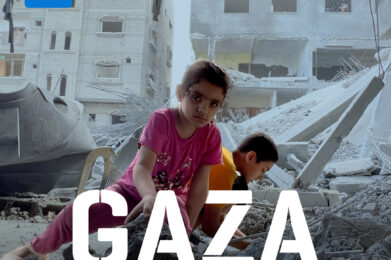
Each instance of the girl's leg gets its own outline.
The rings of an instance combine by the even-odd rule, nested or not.
[[[70,204],[60,212],[60,213],[56,218],[41,235],[32,240],[31,245],[35,252],[41,254],[45,254],[56,251],[62,244],[72,241],[72,208],[73,204]],[[89,210],[89,234],[96,232],[100,228],[108,228],[122,225],[126,217],[116,217],[112,216],[111,208],[108,204],[98,203],[91,206]],[[128,212],[133,209],[133,207],[139,202],[130,197],[124,188],[117,184],[115,184],[106,189],[114,191],[122,195],[126,199],[128,206]]]

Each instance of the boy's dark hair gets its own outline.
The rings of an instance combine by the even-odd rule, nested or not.
[[[272,139],[267,134],[260,132],[249,135],[245,138],[238,147],[237,151],[241,152],[245,152],[254,151],[257,157],[257,162],[264,161],[270,161],[274,162],[278,161],[278,151],[276,146]]]
[[[225,96],[227,92],[231,87],[231,84],[227,73],[224,69],[215,63],[211,61],[207,60],[197,60],[187,69],[184,75],[182,80],[181,87],[184,93],[193,85],[199,83],[203,79],[214,85],[216,85],[222,88]]]

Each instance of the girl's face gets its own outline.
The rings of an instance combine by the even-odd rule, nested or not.
[[[205,80],[202,80],[198,83],[193,85],[184,93],[180,96],[180,107],[187,122],[194,126],[198,128],[206,125],[213,120],[213,118],[216,113],[221,106],[224,99],[223,88],[219,86],[212,84]]]

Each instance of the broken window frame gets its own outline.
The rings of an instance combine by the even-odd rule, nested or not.
[[[224,6],[223,10],[225,14],[248,14],[250,11],[250,0],[224,0]],[[234,10],[231,5],[235,4],[233,3],[237,4],[240,1],[245,2],[246,5],[245,8],[238,10]]]
[[[99,80],[120,80],[121,72],[121,64],[115,61],[100,61],[96,63],[96,79]],[[116,73],[113,73],[113,77],[107,77],[106,75],[110,74],[110,71],[106,71],[106,72],[100,70],[105,68],[107,69],[110,68],[115,68],[117,69]]]
[[[297,0],[272,0],[271,3],[272,4],[271,8],[273,13],[296,13],[297,11]],[[280,5],[282,1],[283,2],[285,1],[294,1],[294,5],[295,5],[294,11],[287,9],[289,10],[276,10],[276,6],[278,6],[279,5],[274,3],[276,2],[280,2]],[[288,4],[291,4],[289,3],[285,4],[288,6]]]
[[[3,77],[13,78],[18,77],[22,77],[24,68],[25,56],[24,54],[12,54],[6,53],[4,54],[0,53],[0,78]],[[19,71],[20,73],[15,74],[15,71]],[[15,70],[16,66],[20,67],[16,69]],[[2,73],[4,69],[5,73]]]
[[[124,116],[119,114],[114,114],[114,113],[110,115],[110,122],[112,125],[117,124],[118,124],[124,123]]]
[[[325,10],[324,8],[325,13],[351,13],[352,11],[352,0],[325,0]],[[330,1],[339,1],[340,3],[340,5],[345,3],[346,1],[348,4],[348,9],[347,11],[339,10],[338,11],[338,7],[332,9],[331,7],[328,7],[328,3],[332,2]]]
[[[88,116],[88,122],[96,122],[96,114],[94,113],[89,113]]]
[[[109,35],[116,35],[123,34],[124,32],[124,25],[125,25],[124,21],[125,20],[118,16],[106,16],[100,19],[100,24],[99,33]],[[121,23],[121,30],[119,31],[114,31],[116,30],[110,31],[104,31],[105,23]]]

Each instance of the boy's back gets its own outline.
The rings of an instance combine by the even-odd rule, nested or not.
[[[235,180],[237,177],[236,168],[233,159],[232,155],[227,148],[223,147],[222,146],[223,164],[217,165],[212,166],[211,168],[209,180],[209,190],[231,190]]]

